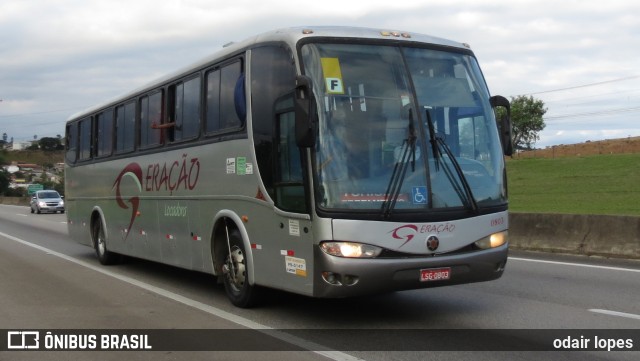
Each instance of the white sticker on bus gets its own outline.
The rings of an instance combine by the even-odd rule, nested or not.
[[[300,236],[300,225],[298,220],[289,220],[289,234],[293,236]]]
[[[229,174],[235,174],[236,170],[236,163],[235,158],[227,158],[226,163],[226,173]]]
[[[286,256],[285,259],[286,268],[286,272],[294,274],[305,277],[307,276],[306,260],[304,259],[294,257]]]

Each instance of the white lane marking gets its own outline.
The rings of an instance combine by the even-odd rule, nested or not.
[[[23,214],[19,213],[15,215],[20,216],[26,217],[29,216],[27,214]]]
[[[617,267],[603,266],[584,264],[579,263],[563,262],[542,260],[532,259],[513,257],[508,257],[509,260],[523,261],[532,262],[544,263],[549,264],[563,265],[580,267],[591,268],[604,269],[609,270],[631,272],[635,272],[640,273],[640,269],[624,268]]]
[[[608,310],[600,309],[589,309],[590,312],[599,313],[608,315],[621,317],[640,320],[640,315],[622,312]]]
[[[172,292],[123,275],[118,274],[105,269],[67,255],[4,233],[0,231],[0,236],[58,257],[84,267],[133,285],[183,304],[197,309],[237,324],[241,326],[256,330],[271,330],[268,334],[281,340],[311,351],[315,353],[336,361],[359,361],[363,359],[338,351],[331,350],[326,347],[298,337],[278,331],[270,327],[233,314],[209,305],[188,298]]]

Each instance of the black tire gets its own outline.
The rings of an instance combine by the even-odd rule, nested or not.
[[[34,209],[31,207],[30,206],[30,211],[32,214],[35,213]]]
[[[107,248],[107,244],[102,222],[98,220],[93,224],[92,229],[92,238],[97,257],[100,263],[104,265],[112,265],[118,263],[121,259],[120,255],[110,251]]]
[[[248,277],[249,271],[249,267],[243,242],[239,232],[235,230],[229,233],[231,253],[230,255],[226,244],[224,245],[225,249],[225,260],[223,276],[225,289],[227,295],[231,303],[236,306],[242,308],[250,308],[259,304],[260,294],[260,290],[258,286],[250,285]]]

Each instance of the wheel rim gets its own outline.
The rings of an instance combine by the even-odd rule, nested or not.
[[[245,283],[246,277],[246,271],[245,260],[243,252],[239,247],[234,246],[231,251],[231,252],[227,258],[227,263],[228,269],[227,278],[229,281],[229,285],[231,285],[235,291],[241,291]]]
[[[104,239],[101,228],[99,228],[97,234],[97,241],[98,251],[101,256],[105,254],[106,248],[105,240]]]

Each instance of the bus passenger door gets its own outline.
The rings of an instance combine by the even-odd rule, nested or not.
[[[295,116],[293,110],[279,102],[277,108],[288,108],[276,114],[273,147],[274,158],[270,194],[274,202],[275,209],[264,208],[265,215],[261,219],[270,221],[261,223],[262,231],[252,238],[265,247],[254,252],[254,259],[256,270],[256,281],[260,284],[275,287],[296,293],[311,295],[313,290],[313,245],[312,226],[309,217],[307,193],[305,189],[303,159],[304,152],[296,145],[295,134]]]
[[[283,101],[278,102],[277,109],[287,109],[280,112],[276,111],[276,128],[277,144],[276,155],[277,159],[276,174],[274,181],[274,190],[276,206],[283,211],[300,214],[301,217],[281,217],[280,225],[284,224],[279,235],[284,241],[282,255],[284,259],[284,267],[283,284],[287,284],[294,292],[308,294],[312,293],[313,240],[310,219],[301,215],[309,214],[308,204],[309,198],[305,188],[304,175],[304,155],[307,149],[302,149],[297,146],[295,131],[295,112],[291,110],[292,97],[286,97]]]
[[[259,222],[248,222],[246,226],[252,243],[256,283],[302,294],[312,295],[313,289],[313,240],[310,217],[308,192],[305,183],[305,149],[301,150],[296,144],[295,131],[295,112],[294,91],[296,84],[296,68],[292,50],[282,45],[268,45],[255,48],[250,51],[249,72],[251,99],[251,115],[255,160],[260,179],[267,196],[273,201],[273,205],[266,203],[257,208]]]

